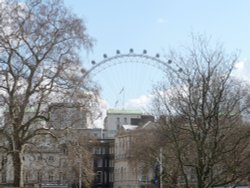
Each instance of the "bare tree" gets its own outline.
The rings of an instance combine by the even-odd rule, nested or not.
[[[204,37],[193,37],[193,46],[189,48],[182,55],[171,51],[169,63],[173,63],[167,69],[167,79],[154,90],[154,112],[160,117],[159,122],[160,126],[160,134],[165,137],[166,144],[172,149],[170,153],[167,149],[164,156],[171,156],[178,167],[178,185],[188,188],[195,185],[199,188],[205,188],[230,184],[235,184],[241,181],[249,175],[250,140],[249,141],[250,133],[248,123],[245,118],[249,116],[250,101],[248,84],[238,80],[231,75],[238,58],[237,54],[227,55],[221,46],[212,47],[208,40]]]
[[[87,132],[83,132],[75,130],[70,130],[72,131],[68,131],[67,136],[66,143],[64,138],[64,140],[67,151],[67,155],[66,159],[67,165],[67,169],[65,169],[65,175],[69,177],[70,179],[71,183],[76,184],[80,187],[84,186],[85,187],[91,187],[92,183],[93,180],[95,175],[93,167],[93,144],[95,143],[95,139],[88,135]]]
[[[169,187],[176,187],[178,182],[179,168],[178,162],[177,162],[174,154],[174,150],[173,146],[167,136],[163,134],[163,132],[159,134],[160,129],[162,132],[162,129],[158,127],[158,123],[152,123],[150,127],[146,128],[140,128],[136,130],[131,133],[133,139],[132,140],[130,150],[131,155],[130,156],[130,163],[131,167],[135,167],[136,169],[139,165],[146,174],[151,171],[152,175],[151,183],[158,186],[164,181],[164,186]]]
[[[158,139],[154,133],[154,129],[147,129],[139,128],[136,130],[134,130],[130,132],[131,137],[131,141],[128,155],[130,158],[130,166],[136,168],[140,167],[145,172],[146,172],[153,169],[159,159],[159,155],[160,143]]]
[[[5,122],[1,136],[5,138],[6,142],[1,147],[12,157],[14,172],[14,186],[18,186],[23,187],[22,158],[24,147],[31,142],[37,135],[52,134],[49,127],[46,127],[43,121],[48,121],[50,116],[50,111],[55,103],[59,107],[66,103],[71,103],[79,105],[86,108],[90,107],[91,100],[95,95],[96,90],[91,85],[91,83],[81,79],[84,72],[81,66],[78,50],[82,47],[89,49],[92,45],[91,40],[87,33],[83,21],[68,11],[60,0],[43,1],[41,0],[28,0],[24,1],[10,0],[10,1],[0,1],[0,97],[1,108],[5,108]]]

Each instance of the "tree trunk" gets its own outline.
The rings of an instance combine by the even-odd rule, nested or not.
[[[13,186],[16,187],[24,187],[23,177],[23,173],[22,154],[23,153],[19,150],[16,151],[15,150],[12,156],[13,162],[14,178]]]

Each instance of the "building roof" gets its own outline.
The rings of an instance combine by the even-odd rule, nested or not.
[[[124,125],[122,126],[124,130],[129,131],[130,130],[134,130],[138,128],[138,126],[134,125]]]
[[[107,114],[125,114],[138,115],[142,115],[143,114],[140,110],[128,109],[109,109],[107,112]]]

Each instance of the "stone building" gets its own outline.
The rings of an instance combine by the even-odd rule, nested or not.
[[[58,107],[51,111],[51,118],[49,122],[41,121],[37,121],[35,125],[36,128],[48,128],[54,136],[45,135],[37,136],[29,141],[30,144],[25,145],[22,159],[23,163],[23,178],[26,186],[33,186],[36,184],[65,184],[69,185],[75,183],[75,179],[71,176],[78,176],[78,172],[72,167],[79,165],[76,163],[69,163],[69,161],[73,161],[73,157],[67,152],[69,151],[67,147],[72,146],[83,138],[94,139],[93,137],[89,137],[88,128],[87,130],[89,116],[82,108],[75,108],[72,106],[60,107],[59,109],[60,103]],[[0,185],[10,185],[13,181],[13,165],[10,156],[2,148],[0,151]],[[9,121],[8,112],[4,112],[4,124],[0,128],[0,132],[8,131],[9,127],[7,126]],[[22,121],[27,121],[34,116],[31,108],[25,112],[25,119]],[[8,147],[8,143],[5,137],[0,137],[0,146]]]
[[[136,110],[111,109],[107,112],[107,116],[105,120],[105,124],[104,128],[110,132],[115,136],[115,160],[114,175],[115,173],[114,180],[114,188],[133,188],[150,187],[151,185],[150,179],[153,175],[153,172],[151,171],[144,173],[140,165],[136,166],[130,163],[131,155],[130,151],[131,143],[133,139],[133,131],[140,129],[147,128],[145,127],[151,123],[149,122],[154,122],[154,118],[152,115],[148,115]]]
[[[113,139],[121,127],[124,125],[136,125],[141,126],[148,122],[149,121],[154,121],[154,117],[151,115],[149,115],[145,114],[138,110],[117,109],[116,109],[110,109],[107,111],[107,115],[105,119],[104,126],[104,130],[108,130],[107,131],[110,135]]]
[[[137,184],[133,184],[134,187],[144,184],[147,179],[138,172],[130,172],[128,161],[129,136],[128,131],[134,128],[143,126],[146,122],[154,120],[153,116],[146,115],[138,111],[128,110],[109,110],[105,120],[104,129],[88,129],[90,122],[86,113],[80,109],[68,108],[64,109],[56,108],[51,115],[50,123],[40,122],[42,126],[50,127],[52,131],[59,139],[55,139],[49,136],[44,136],[38,137],[34,140],[32,145],[27,146],[23,157],[24,171],[24,179],[25,185],[32,187],[35,185],[44,185],[48,184],[59,185],[65,185],[71,187],[82,185],[84,186],[83,176],[80,176],[80,172],[89,173],[93,177],[91,186],[94,188],[114,188],[123,187],[130,184],[124,182],[136,179]],[[11,160],[4,152],[0,151],[0,185],[9,185],[13,180],[13,176]],[[119,134],[115,144],[115,138],[117,133],[126,130],[124,135]],[[85,147],[78,147],[80,142],[86,143]],[[4,144],[5,141],[0,139],[0,144]],[[83,152],[87,153],[83,156],[79,154]],[[30,111],[27,116],[29,116]]]
[[[145,171],[143,167],[144,163],[135,163],[131,162],[131,158],[133,157],[133,153],[131,152],[131,148],[133,143],[134,137],[134,132],[138,130],[139,129],[143,129],[147,127],[148,126],[150,126],[151,122],[147,122],[144,126],[130,125],[123,125],[120,131],[116,137],[115,140],[115,182],[114,187],[117,188],[147,188],[156,187],[156,186],[152,181],[155,175],[153,165],[152,168]]]

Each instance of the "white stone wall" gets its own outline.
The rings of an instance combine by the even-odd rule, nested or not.
[[[140,119],[141,117],[141,115],[135,114],[108,114],[105,124],[105,128],[108,130],[112,131],[116,131],[123,125],[131,125],[131,120],[132,118],[136,118]]]
[[[140,165],[137,166],[131,163],[130,158],[130,152],[129,152],[131,144],[131,138],[132,140],[131,134],[127,133],[123,133],[125,134],[118,135],[115,139],[115,167],[114,172],[115,176],[114,183],[114,188],[141,188],[142,185],[149,184],[150,178],[153,177],[152,172],[148,172],[146,175],[142,173],[142,168],[141,170]],[[147,183],[145,180],[146,178],[148,181]]]

